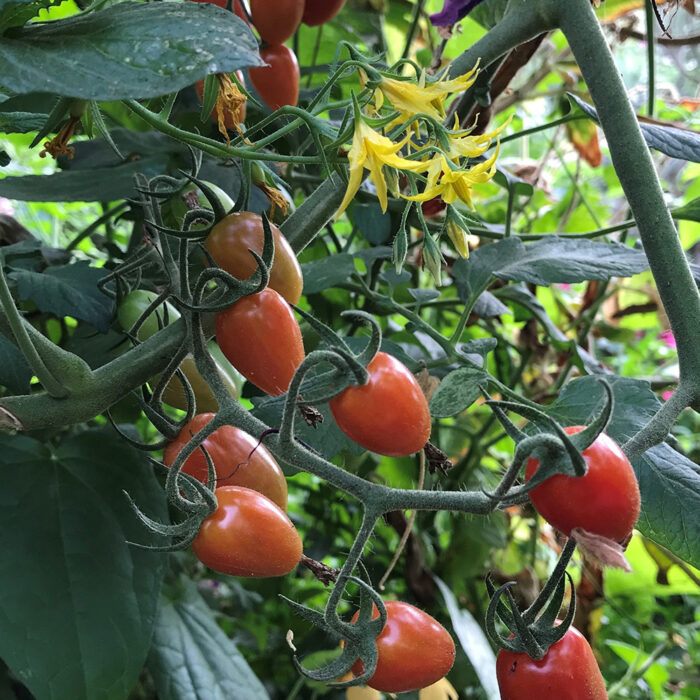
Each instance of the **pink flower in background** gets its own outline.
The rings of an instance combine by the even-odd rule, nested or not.
[[[670,348],[676,350],[677,346],[672,330],[666,330],[659,334],[658,338],[663,341],[666,346]]]
[[[430,20],[434,26],[446,27],[454,24],[462,19],[483,0],[444,0],[444,5],[442,11],[438,13],[430,15]]]
[[[644,338],[645,332],[642,330],[637,330],[635,333],[635,338],[638,340],[640,340]]]
[[[4,214],[12,216],[15,212],[13,207],[10,201],[6,198],[0,197],[0,214]]]
[[[669,390],[662,392],[662,397],[664,401],[667,401],[673,395],[673,391]]]
[[[572,284],[568,283],[559,283],[558,286],[561,289],[567,291],[571,290],[572,286]]]

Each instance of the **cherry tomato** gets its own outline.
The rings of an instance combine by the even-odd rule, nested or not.
[[[282,44],[292,36],[300,24],[304,10],[304,0],[250,0],[251,19],[260,36],[268,44]]]
[[[235,130],[234,120],[229,111],[224,114],[224,125],[227,130]],[[205,79],[202,79],[195,84],[195,89],[200,100],[203,101]],[[241,124],[245,121],[246,113],[246,105],[244,101],[239,113],[239,118]],[[235,72],[235,74],[241,84],[245,84],[243,73],[240,70]],[[216,108],[215,106],[210,115],[213,122],[218,123],[218,117]]]
[[[257,265],[249,250],[262,254],[264,239],[263,223],[260,215],[249,212],[231,213],[215,225],[204,243],[206,248],[219,267],[240,279],[247,279],[253,274]],[[275,247],[274,261],[270,273],[269,287],[278,292],[291,304],[298,304],[304,286],[301,269],[293,250],[285,237],[277,227],[270,223]]]
[[[329,21],[335,17],[344,5],[346,0],[306,0],[303,13],[302,22],[309,26],[316,26],[321,25]]]
[[[525,653],[516,653],[503,649],[498,653],[496,667],[498,682],[502,700],[547,700],[552,697],[561,700],[608,700],[604,682],[600,671],[588,642],[579,631],[571,627],[560,641],[551,646],[542,660],[534,660]]]
[[[568,536],[573,528],[581,528],[589,532],[620,542],[628,538],[638,518],[640,510],[640,492],[632,466],[620,448],[608,435],[601,433],[589,448],[583,451],[582,455],[588,466],[586,476],[574,477],[561,474],[553,476],[530,492],[530,498],[537,511],[552,525]],[[538,460],[529,459],[525,475],[528,481],[535,473],[539,464]],[[566,434],[573,434],[583,430],[584,426],[565,427]]]
[[[218,572],[235,576],[256,577],[282,576],[294,569],[302,556],[302,541],[296,529],[283,510],[261,493],[241,486],[223,486],[215,490],[218,506],[214,513],[204,520],[192,545],[195,554],[206,566]]]
[[[217,314],[215,322],[217,342],[224,355],[243,376],[268,394],[279,395],[286,392],[296,369],[305,357],[300,328],[290,307],[281,295],[273,289],[267,288],[260,293],[244,297],[227,309]]]
[[[234,426],[226,425],[219,428],[202,443],[213,462],[216,471],[218,487],[229,485],[243,486],[263,494],[286,511],[288,490],[285,477],[277,462],[264,445],[248,433]],[[185,425],[177,437],[165,448],[163,460],[167,467],[171,467],[177,456],[188,442],[214,417],[215,413],[203,413],[196,416]],[[206,458],[202,449],[197,449],[185,461],[182,471],[193,476],[204,484],[208,481],[208,467]]]
[[[367,385],[350,387],[329,402],[330,409],[340,429],[361,446],[376,453],[394,457],[411,455],[421,449],[429,439],[431,430],[431,420],[427,402],[414,376],[398,359],[380,351],[367,367],[370,377]]]
[[[261,48],[260,55],[269,66],[249,68],[249,76],[251,81],[261,98],[271,110],[276,110],[285,105],[297,106],[298,99],[300,74],[296,56],[292,50],[282,44],[274,44]]]
[[[367,683],[369,687],[385,693],[398,693],[424,688],[435,683],[447,674],[452,667],[455,659],[455,645],[450,635],[444,627],[428,614],[407,603],[398,601],[387,601],[385,605],[387,613],[387,622],[377,639],[378,659],[375,672]],[[364,670],[364,664],[359,659],[351,668],[357,678]],[[378,609],[374,606],[372,620],[379,617]],[[351,622],[358,620],[359,612],[355,612]]]

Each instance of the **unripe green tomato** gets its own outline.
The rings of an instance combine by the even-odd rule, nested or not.
[[[212,209],[211,205],[208,200],[196,185],[191,184],[163,204],[162,212],[166,225],[177,228],[181,227],[185,215],[190,210],[183,198],[190,193],[196,192],[198,198],[199,206],[206,209]],[[222,188],[208,181],[203,180],[202,183],[212,190],[222,208],[226,212],[230,212],[234,206],[234,201]],[[203,222],[192,227],[192,230],[203,229],[210,225]]]
[[[140,317],[146,310],[150,304],[154,302],[158,295],[153,292],[139,289],[128,293],[124,298],[117,311],[117,320],[124,331],[129,331]],[[165,312],[162,304],[146,318],[137,333],[137,337],[142,342],[154,335],[160,329],[161,325],[165,326]],[[180,313],[168,302],[167,307],[167,320],[169,324],[180,317]]]

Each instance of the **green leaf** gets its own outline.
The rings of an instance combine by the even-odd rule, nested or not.
[[[467,655],[477,675],[488,700],[501,700],[496,673],[496,657],[487,638],[478,622],[466,608],[461,608],[449,587],[439,577],[433,577],[444,599],[455,632],[462,648]]]
[[[0,435],[2,498],[0,510],[0,574],[4,594],[0,598],[0,656],[36,698],[123,700],[135,685],[150,646],[164,564],[162,555],[131,547],[126,541],[149,542],[149,537],[133,514],[122,492],[126,489],[149,515],[165,522],[167,515],[162,492],[144,457],[110,431],[88,430],[70,437],[54,451],[30,437]]]
[[[700,222],[700,197],[697,197],[686,204],[670,211],[674,219],[688,220],[698,222]]]
[[[356,204],[352,211],[354,222],[364,237],[373,245],[379,245],[385,242],[391,234],[391,215],[388,213],[383,213],[379,204],[375,202],[363,204]]]
[[[583,239],[575,239],[556,236],[547,236],[535,242],[526,244],[516,238],[506,238],[478,249],[467,260],[461,259],[453,266],[453,272],[460,288],[478,289],[477,283],[483,283],[491,275],[504,279],[527,282],[544,286],[554,283],[571,283],[597,279],[606,279],[613,276],[628,277],[648,269],[648,262],[643,251],[615,243],[605,243]]]
[[[198,700],[203,697],[209,700],[266,700],[269,695],[231,639],[224,633],[217,623],[212,612],[198,592],[194,583],[181,579],[178,592],[173,596],[162,599],[155,627],[152,648],[148,661],[148,668],[155,682],[157,695],[160,700]]]
[[[700,520],[697,516],[697,504],[700,500],[700,467],[665,443],[652,448],[632,462],[639,484],[642,497],[642,508],[637,527],[644,535],[665,547],[685,561],[696,567],[700,566]],[[641,429],[659,409],[661,404],[651,390],[647,382],[608,375],[606,379],[612,387],[615,400],[614,411],[606,432],[622,445]],[[568,383],[556,402],[548,407],[548,412],[563,424],[587,424],[598,409],[604,391],[593,377],[586,377]]]
[[[10,27],[16,27],[24,25],[27,21],[37,16],[40,10],[51,6],[60,4],[63,0],[0,0],[0,34]]]
[[[674,127],[643,123],[639,123],[644,139],[649,147],[672,157],[694,162],[700,162],[700,133]],[[599,122],[597,112],[594,107],[571,93],[567,93],[569,99],[573,102],[588,116],[595,121]]]
[[[345,253],[330,256],[301,265],[304,282],[303,291],[305,295],[316,293],[328,288],[350,281],[350,277],[355,273],[355,268],[352,255]]]
[[[441,418],[453,416],[462,412],[481,396],[480,387],[485,385],[488,379],[488,374],[484,371],[474,367],[466,366],[453,371],[446,375],[433,395],[430,402],[430,413],[435,418]]]
[[[164,167],[163,158],[159,156],[153,156],[113,167],[59,172],[50,175],[30,175],[0,179],[0,196],[22,201],[65,202],[85,201],[111,201],[135,197],[134,175],[140,173],[150,177],[162,174]]]
[[[487,0],[476,7],[469,13],[469,17],[488,29],[494,27],[503,17],[507,8],[508,0]]]
[[[527,182],[519,177],[515,175],[505,168],[498,168],[494,177],[494,181],[505,189],[515,195],[524,195],[531,196],[534,192],[534,188],[532,184]]]
[[[17,285],[17,297],[22,300],[32,300],[41,311],[53,314],[59,318],[69,316],[86,321],[99,330],[106,332],[111,325],[114,302],[98,288],[97,283],[105,274],[104,269],[91,267],[87,261],[80,261],[73,264],[51,267],[42,273],[26,270],[13,271],[9,276]]]
[[[0,357],[3,359],[0,363],[0,385],[5,387],[15,394],[28,394],[30,389],[30,383],[33,372],[21,351],[7,338],[0,333]]]
[[[32,92],[56,92],[71,97],[101,101],[149,98],[171,93],[193,84],[210,73],[231,72],[243,67],[262,65],[256,40],[248,26],[233,13],[207,3],[186,3],[164,2],[155,3],[123,2],[103,10],[56,21],[26,26],[0,42],[0,64],[4,67],[0,77],[3,87],[17,94]]]
[[[627,643],[610,640],[606,640],[606,644],[621,658],[636,671],[646,664],[650,654]],[[642,675],[649,685],[655,698],[664,696],[664,687],[670,677],[668,672],[658,660],[649,665]]]

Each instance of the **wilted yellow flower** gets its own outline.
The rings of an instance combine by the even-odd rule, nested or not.
[[[417,114],[425,114],[438,119],[445,115],[443,104],[447,97],[456,92],[462,92],[470,87],[476,79],[477,67],[467,73],[452,80],[443,79],[433,82],[426,82],[424,72],[418,82],[382,77],[375,98],[375,108],[380,109],[382,102],[382,94],[402,114],[396,121],[405,121]]]
[[[459,169],[453,168],[449,161],[441,155],[439,172],[434,166],[434,161],[430,163],[431,167],[428,176],[429,183],[424,192],[413,196],[404,196],[404,198],[413,201],[425,201],[434,197],[441,196],[445,203],[451,204],[460,199],[474,210],[471,198],[471,189],[474,184],[482,184],[489,181],[496,173],[495,162],[499,152],[498,147],[493,156],[485,161],[476,165],[470,169]]]
[[[370,172],[370,178],[376,187],[378,198],[383,211],[387,209],[387,184],[382,166],[415,172],[422,172],[428,169],[430,163],[406,159],[396,154],[406,143],[409,136],[396,143],[375,131],[358,115],[356,119],[352,146],[348,156],[350,168],[350,176],[348,186],[343,200],[337,213],[336,218],[344,211],[358,190],[363,178],[363,172],[366,167]]]

